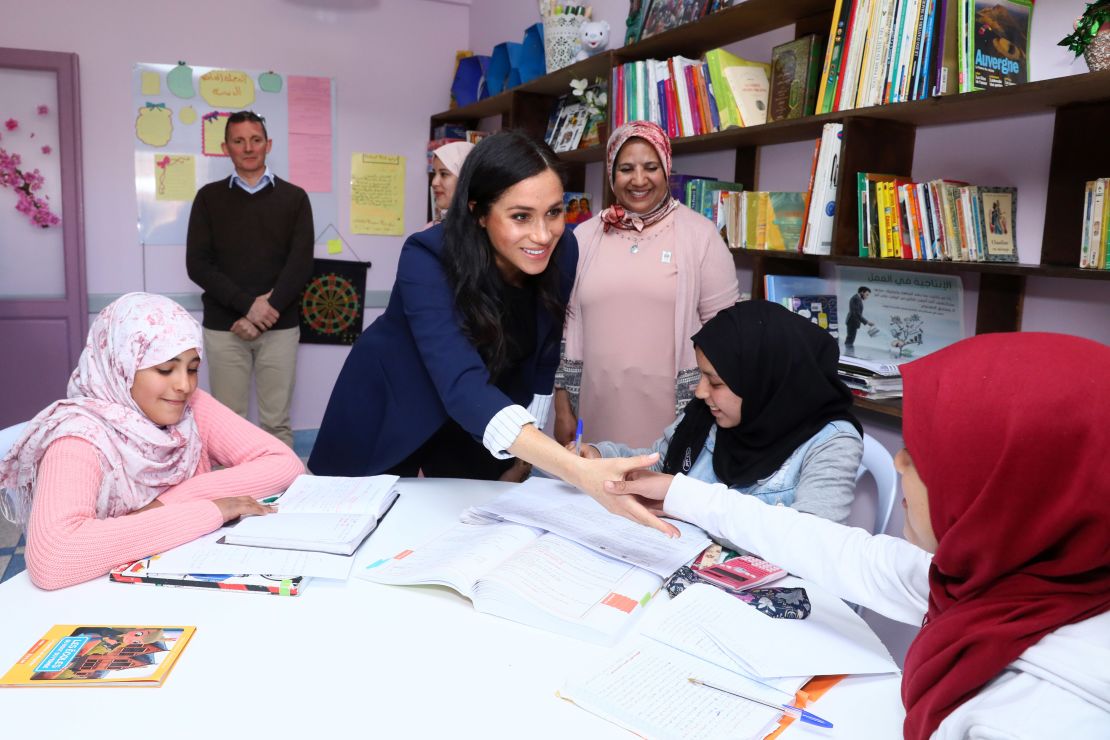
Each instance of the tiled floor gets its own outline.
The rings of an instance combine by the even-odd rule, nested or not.
[[[25,569],[24,554],[24,539],[20,528],[10,523],[0,516],[0,583]],[[294,441],[295,451],[305,462],[315,440],[317,430],[297,430],[294,434]]]

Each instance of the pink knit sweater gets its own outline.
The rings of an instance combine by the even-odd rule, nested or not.
[[[80,438],[68,437],[54,441],[48,448],[39,466],[32,510],[27,529],[26,560],[31,581],[43,589],[56,589],[102,576],[116,566],[170,549],[219,528],[224,521],[213,499],[246,495],[262,497],[285,489],[305,468],[287,445],[243,419],[202,390],[196,390],[191,402],[202,444],[202,456],[195,476],[163,492],[157,499],[163,506],[119,517],[96,519],[95,508],[102,478],[101,457],[96,447]],[[212,465],[223,465],[224,469],[212,472]]]

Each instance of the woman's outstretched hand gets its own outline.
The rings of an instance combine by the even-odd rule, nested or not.
[[[605,481],[604,488],[608,494],[630,498],[639,499],[645,509],[657,515],[663,515],[663,507],[662,503],[668,492],[674,476],[648,470],[637,470],[631,472],[623,481]]]
[[[638,476],[658,461],[658,453],[625,458],[579,459],[579,480],[574,483],[594,498],[607,510],[641,524],[655,529],[670,537],[677,537],[681,534],[674,526],[662,520],[634,495],[623,495],[624,491],[619,486],[634,483],[625,479],[630,476]],[[611,488],[615,484],[619,487]]]

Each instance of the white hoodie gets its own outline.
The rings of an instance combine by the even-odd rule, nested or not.
[[[696,524],[715,536],[752,552],[851,601],[910,625],[920,625],[927,609],[930,554],[904,540],[844,526],[785,507],[769,505],[731,491],[721,484],[708,484],[678,474],[670,488],[663,506],[667,514]],[[932,737],[937,740],[1045,740],[1052,737],[1073,740],[1107,740],[1110,736],[1110,611],[1078,623],[1059,628],[1031,647],[942,722]]]

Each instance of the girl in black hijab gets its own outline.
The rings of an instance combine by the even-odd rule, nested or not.
[[[720,312],[692,337],[701,377],[695,391],[696,397],[649,451],[637,450],[610,441],[582,447],[586,457],[623,457],[658,450],[662,461],[655,469],[671,474],[680,473],[711,483],[721,483],[771,504],[782,504],[836,521],[846,520],[854,493],[856,474],[862,453],[862,428],[851,412],[851,393],[837,376],[838,347],[836,341],[823,329],[777,304],[758,300],[740,302]]]

